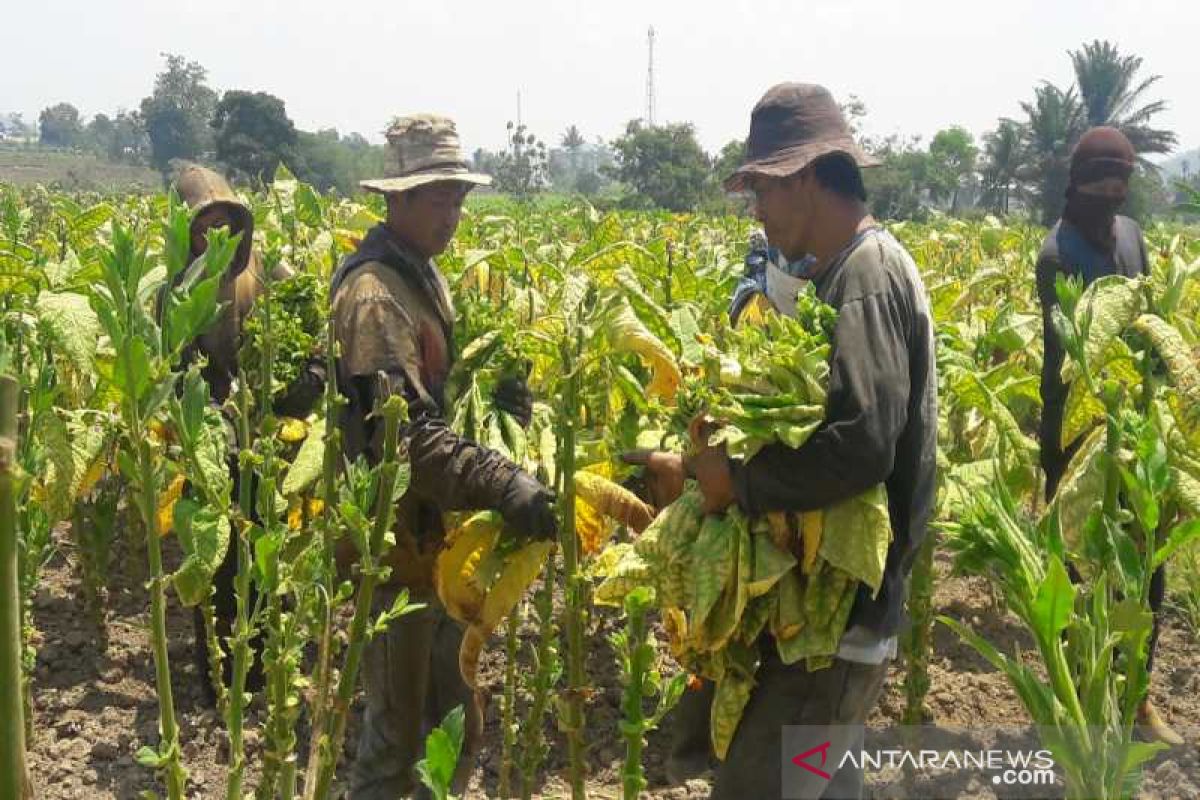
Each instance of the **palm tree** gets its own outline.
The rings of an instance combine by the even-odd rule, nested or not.
[[[1034,101],[1020,104],[1028,117],[1024,129],[1026,158],[1019,174],[1020,178],[1030,186],[1032,199],[1040,209],[1043,224],[1051,224],[1061,209],[1069,177],[1069,156],[1072,148],[1086,127],[1085,111],[1074,87],[1065,91],[1046,81],[1036,89]]]
[[[1178,143],[1175,132],[1150,127],[1151,118],[1166,108],[1165,100],[1157,100],[1143,103],[1144,94],[1162,78],[1155,74],[1140,80],[1137,75],[1144,61],[1137,55],[1122,55],[1116,45],[1106,41],[1096,40],[1076,51],[1070,51],[1080,97],[1089,127],[1108,125],[1120,129],[1129,139],[1137,153],[1167,153]]]
[[[1006,215],[1009,211],[1011,191],[1018,178],[1018,173],[1024,156],[1023,149],[1024,130],[1022,124],[1012,119],[1001,119],[996,130],[984,135],[984,164],[981,172],[984,192],[984,201],[996,213]]]

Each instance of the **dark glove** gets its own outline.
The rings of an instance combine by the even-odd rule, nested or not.
[[[527,473],[518,470],[511,478],[503,492],[498,509],[507,523],[519,533],[526,535],[533,539],[553,540],[556,536],[558,529],[554,506],[555,494]]]
[[[493,401],[497,408],[510,414],[525,428],[529,427],[532,417],[532,411],[533,397],[525,380],[518,377],[507,377],[498,382],[493,392]]]

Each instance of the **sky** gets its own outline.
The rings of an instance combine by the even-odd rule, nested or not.
[[[985,3],[942,0],[725,0],[719,3],[677,0],[455,2],[268,0],[107,0],[6,2],[0,34],[0,112],[19,111],[33,121],[41,108],[59,101],[73,102],[85,116],[135,107],[150,91],[164,52],[179,53],[206,66],[213,88],[267,91],[282,98],[298,128],[357,131],[378,142],[389,118],[418,111],[436,111],[456,118],[465,149],[502,147],[506,121],[516,118],[519,91],[522,121],[548,144],[555,145],[568,125],[576,124],[587,139],[617,137],[628,120],[645,115],[648,26],[655,26],[656,121],[692,121],[706,150],[746,136],[751,107],[769,86],[786,79],[825,84],[840,100],[853,93],[867,105],[866,133],[931,136],[939,129],[958,123],[979,136],[1004,116],[1016,117],[1040,80],[1068,85],[1072,77],[1068,50],[1099,37],[1145,58],[1144,72],[1163,76],[1151,93],[1170,105],[1155,123],[1178,132],[1183,149],[1200,146],[1200,1],[1011,0]]]

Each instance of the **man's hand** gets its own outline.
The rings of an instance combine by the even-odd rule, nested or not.
[[[518,470],[509,481],[505,489],[498,509],[507,523],[519,532],[525,534],[534,539],[552,540],[556,538],[558,529],[554,506],[555,494],[527,473]]]
[[[532,414],[533,397],[525,380],[518,377],[507,377],[498,382],[493,392],[493,401],[498,409],[513,415],[523,428],[528,428],[531,422]]]
[[[695,476],[704,499],[703,504],[703,512],[712,514],[724,512],[735,500],[735,496],[729,459],[723,447],[705,447],[695,455],[687,458],[685,463],[688,473]]]
[[[668,452],[649,450],[636,450],[622,454],[621,459],[628,464],[644,466],[643,476],[651,505],[658,511],[675,501],[682,493],[686,474],[683,459],[680,455]]]

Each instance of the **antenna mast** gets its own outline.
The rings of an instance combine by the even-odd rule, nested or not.
[[[647,32],[648,48],[648,65],[646,87],[646,122],[649,127],[655,127],[655,97],[654,74],[654,50],[655,30],[651,25]]]

